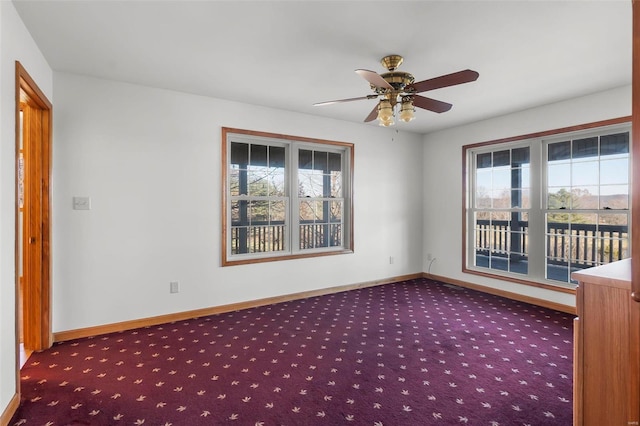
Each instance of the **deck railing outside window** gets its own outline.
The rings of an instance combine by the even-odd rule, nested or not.
[[[627,258],[629,249],[628,244],[629,239],[628,226],[623,225],[551,223],[547,225],[546,246],[548,263],[558,265],[566,265],[570,262],[572,266],[585,268],[613,262]],[[517,247],[512,247],[510,237],[510,222],[506,220],[477,220],[476,240],[477,254],[497,256],[506,255],[510,253],[521,253],[525,259],[528,255],[528,232],[523,232]],[[518,225],[521,229],[526,231],[528,227],[528,222],[519,220]]]
[[[238,227],[239,224],[233,223],[231,228],[232,236],[231,240],[232,248],[232,253],[259,253],[285,250],[285,227],[284,222],[270,223],[265,223],[253,222],[250,228],[242,227]],[[336,247],[342,244],[341,238],[342,234],[341,225],[333,223],[329,224],[305,223],[305,221],[300,221],[299,232],[300,249],[306,249],[326,247]]]

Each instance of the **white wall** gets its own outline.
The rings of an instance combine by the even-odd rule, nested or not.
[[[358,283],[422,271],[422,138],[418,135],[209,98],[55,72],[54,154],[53,163],[53,331],[62,331],[347,284]],[[220,267],[221,209],[221,130],[223,126],[355,143],[354,210],[355,254],[227,267]],[[72,210],[72,196],[91,196],[91,211]],[[169,281],[180,281],[180,294],[169,294]],[[395,258],[394,264],[389,264],[389,255]]]
[[[461,145],[628,115],[631,109],[630,88],[627,87],[428,135],[423,138],[407,133],[150,88],[52,72],[9,1],[0,1],[0,348],[0,410],[4,410],[15,392],[15,343],[14,102],[14,61],[19,59],[52,102],[55,86],[53,184],[53,332],[62,331],[339,285],[356,283],[428,270],[422,253],[435,254],[432,273],[572,305],[572,296],[461,273]],[[220,128],[224,126],[344,141],[355,143],[355,254],[220,268]],[[91,196],[91,211],[72,211],[73,195]],[[169,281],[180,280],[181,293],[169,294]]]
[[[575,297],[568,294],[462,273],[462,146],[475,143],[522,135],[631,115],[631,85],[592,95],[553,104],[426,135],[424,139],[424,254],[432,253],[436,259],[431,266],[431,273],[438,275],[543,299],[575,307]],[[422,264],[426,272],[429,264],[425,259]]]
[[[16,363],[15,350],[16,332],[15,291],[15,115],[15,60],[21,63],[51,102],[53,94],[52,71],[20,19],[12,3],[0,0],[0,349],[0,414],[4,411],[16,391]]]

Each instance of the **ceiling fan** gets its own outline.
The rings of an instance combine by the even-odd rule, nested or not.
[[[396,70],[403,63],[403,57],[399,55],[389,55],[382,58],[381,63],[389,71],[381,74],[365,69],[358,69],[354,71],[369,82],[372,90],[376,93],[360,97],[343,99],[317,103],[313,106],[320,106],[367,99],[379,99],[378,103],[363,122],[370,122],[377,118],[380,125],[386,127],[394,124],[394,108],[400,102],[399,118],[406,123],[414,119],[415,106],[438,113],[442,113],[451,109],[452,104],[419,95],[418,93],[441,88],[476,81],[480,73],[469,69],[417,82],[411,73]]]

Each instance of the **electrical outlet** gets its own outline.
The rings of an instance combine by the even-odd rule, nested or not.
[[[170,283],[170,293],[178,293],[179,291],[179,282],[177,281],[173,281],[171,282]]]
[[[433,260],[433,256],[432,253],[428,253],[427,256],[427,260],[429,261]]]
[[[389,264],[394,264],[394,258],[395,257],[391,256],[389,258]]]

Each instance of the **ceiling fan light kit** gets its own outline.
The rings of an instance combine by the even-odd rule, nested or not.
[[[413,96],[402,96],[401,107],[399,117],[401,121],[407,122],[412,121],[415,117],[414,113],[415,109],[413,103]]]
[[[380,126],[386,127],[394,125],[395,109],[396,105],[400,103],[399,112],[399,119],[404,122],[411,122],[415,117],[415,107],[417,107],[439,113],[445,112],[451,109],[451,104],[422,96],[417,93],[474,81],[479,77],[478,73],[469,69],[421,81],[416,83],[412,74],[401,71],[396,71],[403,61],[403,57],[399,55],[389,55],[382,58],[381,63],[389,72],[381,74],[369,70],[359,69],[354,71],[368,81],[375,94],[361,97],[322,102],[313,105],[318,106],[367,99],[379,99],[378,103],[364,121],[369,122],[377,118]]]
[[[391,103],[388,99],[381,99],[378,105],[378,112],[377,117],[379,121],[379,125],[382,126],[387,127],[395,124],[393,119],[394,115],[393,109]]]

